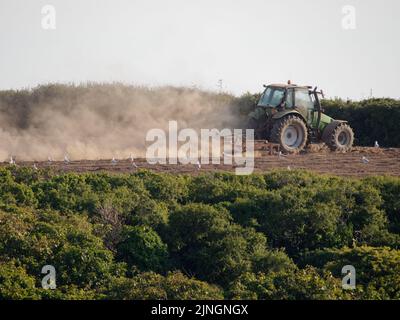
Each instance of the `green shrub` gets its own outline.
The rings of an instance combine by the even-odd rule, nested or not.
[[[148,227],[142,226],[136,226],[132,227],[130,226],[126,228],[123,237],[124,239],[118,245],[118,250],[117,254],[120,259],[128,263],[128,266],[137,268],[142,271],[164,272],[168,264],[168,253],[167,246],[162,241],[158,234],[155,231]]]
[[[303,264],[311,264],[325,270],[331,271],[334,276],[341,277],[341,271],[343,266],[348,265],[354,266],[356,270],[356,285],[361,287],[363,293],[362,298],[371,299],[400,299],[400,251],[386,247],[376,247],[360,246],[362,247],[336,249],[328,248],[309,253],[304,257]]]
[[[35,286],[35,279],[31,276],[28,275],[23,267],[18,267],[14,261],[8,262],[0,262],[0,300],[19,300],[26,299],[30,300],[35,299],[39,299],[39,292]]]
[[[110,288],[107,293],[107,298],[122,300],[208,300],[223,299],[223,291],[216,286],[191,278],[186,277],[182,273],[178,272],[169,273],[166,277],[152,272],[139,274],[132,278],[123,278],[115,279],[111,284]]]
[[[357,294],[345,292],[342,288],[341,281],[333,277],[328,271],[321,274],[313,267],[308,267],[304,269],[299,269],[291,272],[265,273],[245,273],[233,283],[229,291],[229,297],[233,299],[285,300],[325,300],[350,299],[354,298]]]

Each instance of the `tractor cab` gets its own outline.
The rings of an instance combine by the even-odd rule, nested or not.
[[[301,113],[307,118],[311,117],[313,111],[318,111],[319,98],[315,96],[314,91],[310,91],[311,87],[292,85],[275,84],[267,86],[260,99],[256,107],[271,108],[277,108],[276,112],[286,109],[295,109]],[[321,92],[317,92],[317,94],[321,94]]]
[[[317,129],[323,129],[322,127],[334,120],[324,114],[323,115],[319,96],[323,96],[323,91],[318,91],[309,86],[298,86],[289,82],[288,84],[274,84],[266,86],[264,91],[259,100],[256,108],[262,108],[267,117],[275,114],[275,118],[279,116],[278,113],[283,112],[286,114],[289,112],[294,111],[299,113],[307,124]]]

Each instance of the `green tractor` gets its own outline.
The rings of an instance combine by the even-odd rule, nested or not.
[[[346,152],[352,147],[354,140],[354,134],[352,128],[348,125],[346,121],[339,120],[335,120],[323,113],[319,96],[323,96],[323,92],[309,86],[300,86],[291,84],[289,80],[288,84],[274,84],[266,86],[255,110],[249,114],[249,128],[255,129],[255,139],[267,139],[271,142],[280,144],[282,150],[288,153],[297,153],[303,150],[309,142],[323,142],[332,150]]]

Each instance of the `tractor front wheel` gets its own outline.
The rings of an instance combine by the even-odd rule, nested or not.
[[[352,128],[348,124],[344,123],[340,123],[330,128],[326,128],[326,132],[324,132],[323,137],[324,142],[326,143],[331,150],[335,151],[344,152],[350,150],[353,145],[354,141],[354,134]]]
[[[307,141],[307,128],[303,120],[298,117],[292,115],[277,120],[274,124],[271,131],[271,141],[280,144],[282,150],[288,153],[297,153],[301,151],[305,148]]]

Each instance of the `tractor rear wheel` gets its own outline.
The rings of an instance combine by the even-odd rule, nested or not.
[[[331,128],[327,128],[327,132],[323,134],[323,140],[328,146],[331,150],[336,151],[344,152],[349,150],[353,146],[354,140],[354,134],[352,128],[348,124],[344,123],[338,123],[337,125]]]
[[[288,153],[297,153],[301,151],[305,148],[307,141],[307,134],[308,136],[307,128],[303,120],[295,116],[291,115],[277,120],[273,125],[270,138],[272,142],[279,143],[282,150]]]

